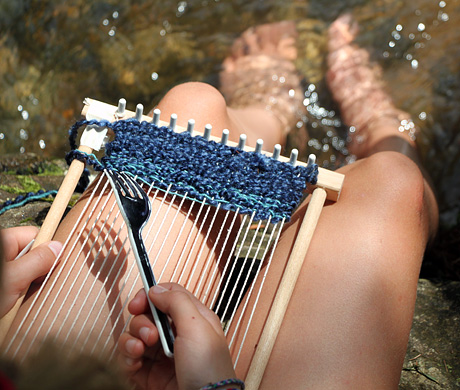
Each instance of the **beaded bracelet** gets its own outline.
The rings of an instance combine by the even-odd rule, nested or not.
[[[245,385],[243,381],[239,379],[235,378],[231,378],[231,379],[222,380],[222,381],[214,383],[215,384],[210,384],[199,389],[200,390],[208,390],[217,389],[224,386],[234,384],[240,387],[241,390],[245,390]],[[239,390],[237,389],[228,389],[231,390]]]

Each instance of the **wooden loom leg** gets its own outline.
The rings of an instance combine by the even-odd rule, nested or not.
[[[294,246],[278,289],[256,350],[251,363],[245,382],[247,390],[255,390],[259,388],[262,378],[273,348],[279,331],[289,302],[295,286],[314,232],[327,196],[326,190],[317,187],[313,192],[308,208],[303,220]]]
[[[45,242],[52,240],[52,239],[77,185],[86,164],[74,158],[72,162],[47,215],[35,239],[32,249]],[[15,305],[4,317],[0,319],[0,345],[2,344],[7,333],[24,299],[26,292],[24,292],[18,299]],[[86,153],[92,153],[92,149],[85,146],[80,146],[79,150]]]

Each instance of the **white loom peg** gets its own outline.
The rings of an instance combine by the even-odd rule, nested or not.
[[[246,134],[241,134],[239,139],[238,148],[243,149],[244,149],[244,147],[246,143],[247,138]]]
[[[228,129],[224,129],[222,133],[221,142],[221,144],[226,145],[228,141],[229,135],[229,131]]]
[[[137,104],[135,114],[135,119],[139,121],[141,121],[143,114],[144,107],[141,103]]]
[[[278,160],[280,156],[282,147],[281,146],[280,144],[276,144],[274,147],[274,149],[272,157],[273,159]]]
[[[157,108],[155,110],[154,108],[152,122],[154,125],[158,126],[160,118],[161,112],[161,110]]]
[[[169,126],[174,132],[176,126],[177,120],[177,114],[173,113],[174,114],[171,114]]]
[[[308,158],[307,165],[307,167],[309,167],[316,163],[316,155],[314,154],[310,154]]]
[[[298,150],[296,149],[292,149],[291,152],[289,163],[294,166],[295,166],[297,161],[298,155]]]
[[[257,153],[261,153],[262,151],[263,143],[263,139],[257,139],[256,143],[255,152]]]
[[[188,122],[186,131],[191,135],[193,134],[194,127],[195,125],[195,121],[194,119],[190,119]]]
[[[126,106],[126,101],[124,98],[120,98],[118,104],[117,111],[116,109],[115,115],[116,119],[124,118],[123,117],[125,112]]]
[[[206,124],[205,127],[203,137],[208,141],[209,141],[211,134],[212,129],[212,125],[210,124]]]

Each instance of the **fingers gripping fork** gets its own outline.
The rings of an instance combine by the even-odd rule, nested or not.
[[[151,208],[148,196],[139,184],[124,172],[119,172],[104,170],[111,183],[121,213],[128,227],[128,233],[131,245],[141,277],[156,326],[158,330],[161,342],[166,356],[173,357],[173,349],[174,337],[168,317],[162,312],[155,307],[148,297],[148,292],[151,287],[157,284],[150,263],[149,258],[144,245],[141,233],[143,228],[150,217]]]

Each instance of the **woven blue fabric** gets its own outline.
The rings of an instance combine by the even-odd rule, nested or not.
[[[267,219],[271,216],[273,222],[277,222],[284,218],[288,220],[300,201],[306,188],[306,183],[316,184],[318,168],[314,163],[311,167],[296,166],[275,160],[259,153],[244,151],[238,148],[207,140],[200,136],[192,136],[188,133],[177,133],[167,127],[159,127],[149,122],[130,119],[113,122],[79,121],[70,130],[71,148],[76,149],[75,139],[79,126],[93,124],[108,127],[114,131],[115,139],[106,145],[106,155],[99,161],[92,156],[87,156],[77,150],[72,151],[68,156],[68,163],[72,158],[85,159],[98,170],[107,169],[129,172],[156,187],[164,190],[171,185],[170,191],[215,206],[221,203],[221,208],[245,214],[255,213],[254,220]]]

